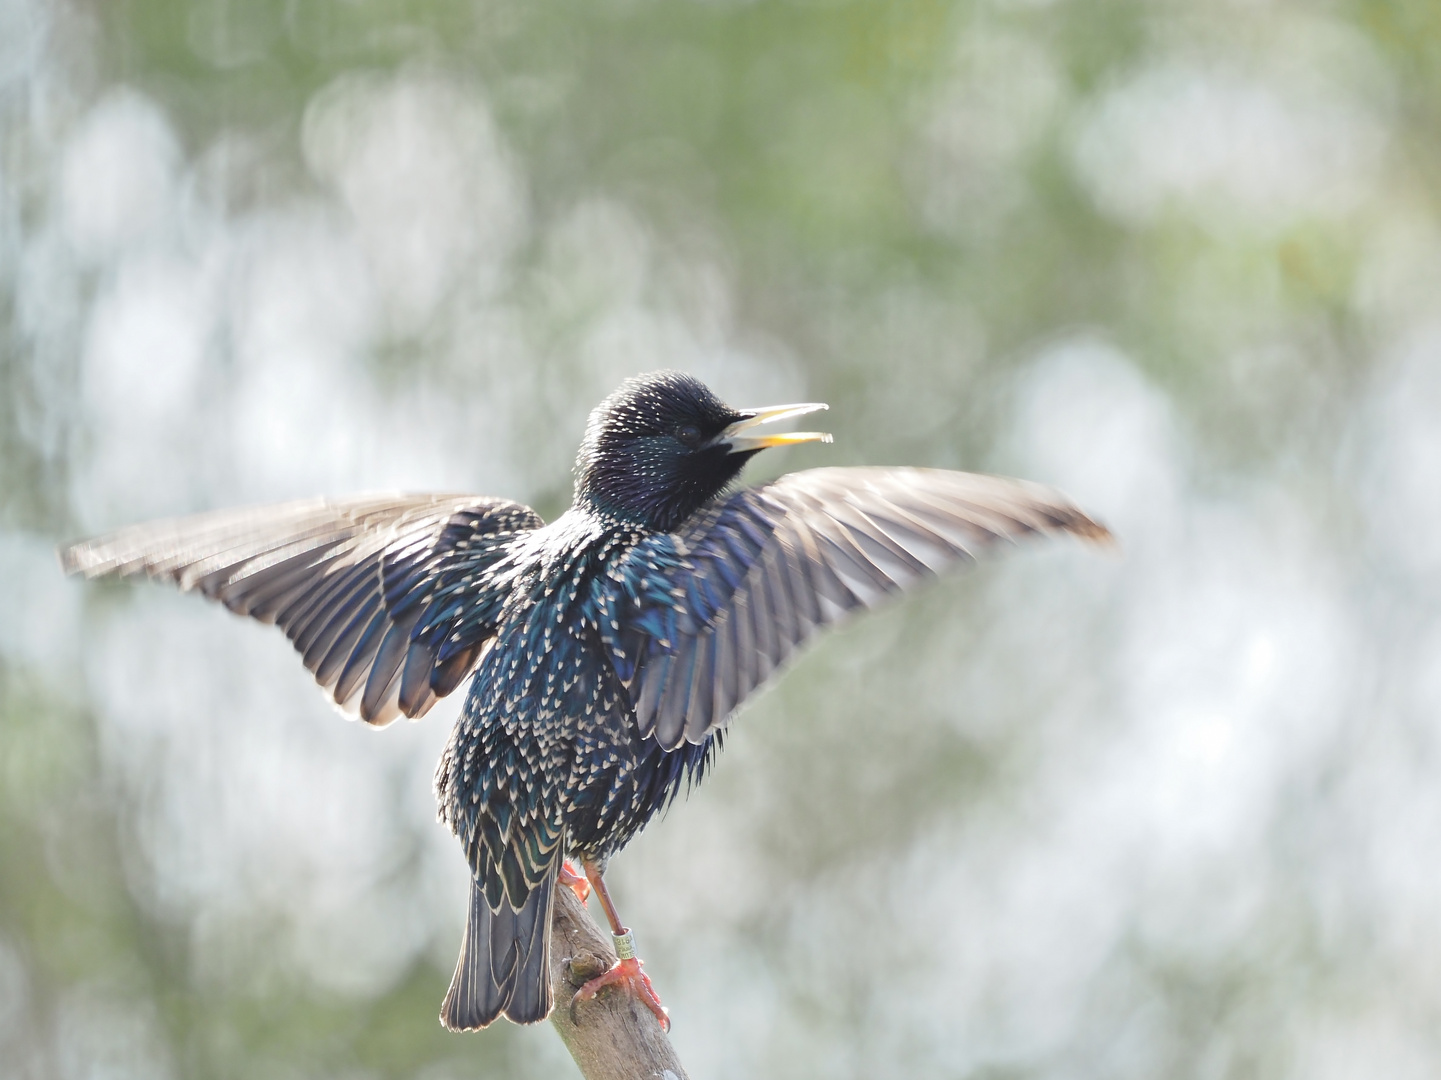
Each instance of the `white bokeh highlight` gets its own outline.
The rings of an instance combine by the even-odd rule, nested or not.
[[[1249,225],[1270,228],[1311,215],[1328,215],[1351,211],[1367,194],[1386,144],[1386,127],[1340,95],[1327,95],[1311,85],[1294,90],[1280,82],[1210,64],[1179,63],[1147,69],[1101,96],[1076,130],[1072,151],[1077,171],[1101,210],[1127,223],[1144,223],[1170,210],[1198,212],[1218,220],[1237,219]]]

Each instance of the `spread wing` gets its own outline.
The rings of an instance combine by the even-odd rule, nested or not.
[[[543,524],[531,508],[504,500],[462,495],[377,495],[338,500],[319,499],[211,513],[139,525],[61,549],[63,569],[88,576],[163,578],[225,604],[230,610],[282,628],[318,682],[342,708],[374,724],[386,724],[399,715],[418,717],[466,678],[494,633],[506,587],[488,578],[514,536]]]
[[[950,471],[908,468],[825,468],[789,474],[767,485],[738,491],[697,516],[676,534],[651,538],[637,546],[615,571],[602,612],[606,637],[617,672],[629,690],[642,735],[653,735],[666,749],[705,740],[745,698],[817,631],[992,548],[1032,535],[1068,532],[1093,540],[1107,541],[1111,534],[1053,489],[1023,481]]]

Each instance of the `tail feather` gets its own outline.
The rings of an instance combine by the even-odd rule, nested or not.
[[[559,860],[532,891],[519,911],[512,910],[504,899],[498,911],[491,911],[479,881],[472,882],[469,918],[456,970],[442,1007],[440,1019],[449,1030],[472,1030],[485,1027],[502,1014],[516,1023],[533,1023],[546,1019],[552,1007],[549,967],[552,904]]]

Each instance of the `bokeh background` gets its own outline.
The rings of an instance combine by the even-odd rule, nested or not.
[[[18,1080],[535,1077],[576,1075],[548,1027],[449,1036],[435,1019],[459,939],[466,881],[456,844],[434,821],[429,778],[456,704],[377,733],[333,716],[280,635],[159,587],[88,586],[60,577],[56,542],[149,517],[319,493],[443,489],[503,494],[558,514],[587,409],[626,375],[667,365],[695,371],[736,404],[826,399],[835,445],[762,455],[754,476],[827,463],[910,463],[1006,472],[1058,484],[1117,531],[1119,557],[1064,543],[1014,552],[834,633],[738,716],[716,775],[614,861],[614,887],[675,1020],[674,1039],[695,1080],[748,1077],[1185,1078],[1420,1078],[1441,1074],[1441,13],[1435,0],[919,0],[749,3],[607,0],[0,0],[0,1075]]]

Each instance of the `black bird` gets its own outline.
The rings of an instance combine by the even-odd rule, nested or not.
[[[561,878],[583,893],[587,878],[603,903],[622,960],[575,995],[584,1001],[609,982],[625,983],[668,1023],[603,885],[606,860],[711,764],[733,710],[816,631],[998,544],[1059,530],[1102,541],[1109,533],[1052,489],[1012,479],[917,468],[825,468],[793,473],[757,487],[731,489],[744,463],[762,448],[830,439],[821,433],[756,434],[756,426],[826,408],[815,404],[734,410],[688,374],[662,372],[627,381],[593,411],[577,458],[574,506],[549,525],[518,502],[467,495],[382,495],[294,502],[141,525],[61,550],[69,573],[166,578],[284,631],[335,703],[374,725],[420,715],[473,674],[470,691],[435,776],[440,818],[459,837],[473,874],[468,925],[441,1018],[449,1029],[482,1028],[501,1015],[525,1024],[546,1018],[552,1006],[548,959],[554,884]],[[570,855],[581,860],[585,880],[563,863]]]

